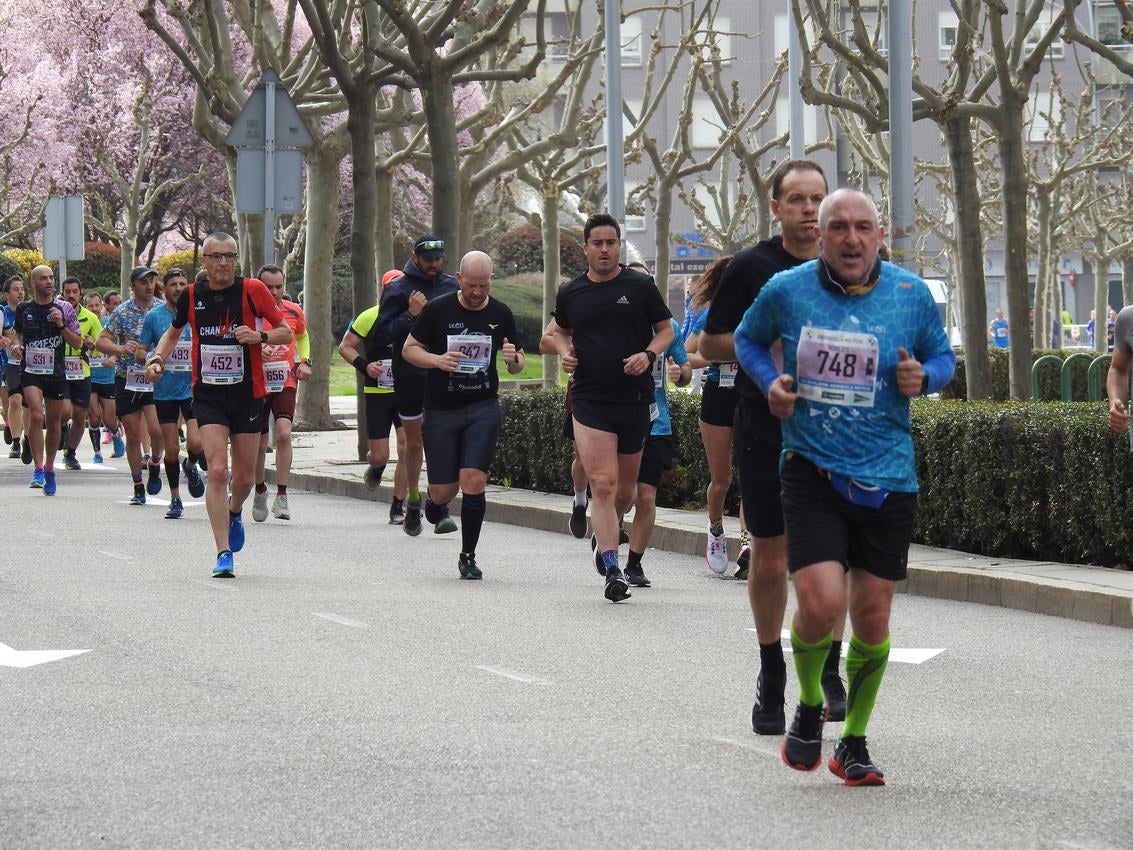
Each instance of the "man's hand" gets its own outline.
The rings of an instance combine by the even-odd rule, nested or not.
[[[164,367],[161,361],[156,360],[149,363],[145,368],[146,379],[151,383],[156,383],[164,371]]]
[[[133,357],[138,347],[138,344],[136,340],[130,340],[120,347],[120,355],[129,358]]]
[[[897,366],[897,382],[899,391],[910,398],[919,395],[921,391],[925,374],[921,363],[914,358],[903,348],[898,349],[899,362]]]
[[[650,359],[646,353],[642,351],[628,357],[623,360],[624,368],[623,370],[626,375],[635,376],[640,375],[649,370],[651,366]]]
[[[366,375],[370,378],[376,381],[380,379],[382,370],[379,361],[372,361],[366,364]]]
[[[243,345],[261,344],[260,332],[254,329],[244,325],[237,325],[233,330],[235,340]]]
[[[416,318],[427,304],[427,298],[420,290],[414,290],[411,294],[408,302],[407,311],[411,317]]]
[[[680,381],[681,375],[681,366],[676,363],[674,359],[671,356],[668,360],[667,370],[669,382],[675,385]]]
[[[563,371],[569,374],[573,374],[577,368],[578,362],[577,356],[573,344],[569,349],[569,353],[562,357],[561,360]]]
[[[504,337],[500,351],[507,365],[516,365],[518,356],[516,346]]]
[[[62,328],[64,323],[61,311],[56,307],[52,307],[48,313],[48,320],[58,328]]]
[[[93,350],[95,346],[95,339],[88,335],[83,337],[82,347],[88,350]]]
[[[443,371],[451,373],[456,371],[462,358],[461,352],[455,351],[449,351],[444,354],[436,356],[435,367]]]
[[[310,364],[302,361],[296,365],[296,378],[301,381],[309,379],[311,377],[312,371]]]
[[[1124,403],[1119,399],[1114,399],[1110,401],[1108,419],[1111,429],[1118,433],[1123,433],[1129,428],[1130,416],[1125,407]]]
[[[768,396],[769,407],[773,415],[781,419],[788,419],[793,415],[796,402],[798,398],[798,393],[791,391],[795,381],[790,374],[781,374],[770,386]]]

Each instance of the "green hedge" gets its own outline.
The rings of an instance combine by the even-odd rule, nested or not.
[[[1006,401],[1010,398],[1009,387],[1009,349],[991,348],[989,352],[993,392],[992,401]],[[1060,371],[1051,364],[1043,366],[1039,374],[1039,393],[1036,400],[1051,401],[1061,401],[1061,382]],[[967,399],[965,362],[963,348],[956,348],[957,366],[953,380],[941,390],[941,397],[951,399]],[[1088,397],[1087,373],[1090,362],[1076,361],[1069,367],[1074,371],[1073,390],[1073,401],[1086,401]],[[1031,358],[1032,364],[1042,356],[1053,355],[1063,359],[1077,353],[1087,353],[1092,357],[1098,356],[1090,352],[1039,349],[1032,351]],[[1103,370],[1103,388],[1105,374]],[[1028,376],[1028,388],[1031,381]]]
[[[1111,565],[1130,561],[1133,551],[1133,475],[1128,438],[1108,430],[1105,403],[993,403],[917,399],[912,408],[921,492],[915,541],[990,556]],[[503,394],[504,424],[489,478],[493,483],[546,492],[570,494],[571,444],[561,436],[565,391],[556,388]],[[697,424],[699,397],[677,392],[670,399],[676,450],[675,467],[658,492],[659,505],[701,510],[709,475]],[[738,503],[735,481],[728,499],[728,512],[734,514]]]

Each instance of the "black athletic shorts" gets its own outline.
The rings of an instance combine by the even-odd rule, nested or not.
[[[488,472],[502,425],[502,415],[498,399],[493,398],[480,401],[454,410],[429,408],[424,420],[422,432],[428,480],[430,484],[449,484],[459,481],[460,469],[475,469]]]
[[[737,403],[734,422],[733,441],[734,458],[739,477],[739,484],[746,526],[754,538],[769,538],[784,535],[783,511],[780,498],[779,457],[781,450],[781,441],[772,443],[754,427],[750,401],[740,398]]]
[[[117,386],[113,383],[97,383],[92,381],[91,386],[92,393],[97,394],[101,399],[108,400],[115,400],[117,397]]]
[[[192,397],[178,400],[155,400],[156,413],[159,424],[176,424],[182,416],[186,423],[194,418]]]
[[[22,384],[20,388],[35,387],[40,389],[45,400],[63,400],[66,396],[66,379],[24,372],[22,376]],[[21,404],[27,408],[26,397]]]
[[[242,388],[236,388],[230,395],[201,397],[193,398],[193,413],[199,428],[211,425],[219,425],[228,429],[230,434],[261,434],[262,420],[266,415],[266,400],[262,398],[252,398],[248,392]]]
[[[365,410],[367,438],[371,440],[389,439],[390,427],[401,428],[402,423],[396,408],[396,393],[365,393]]]
[[[269,393],[265,398],[266,408],[277,420],[282,419],[293,420],[296,407],[296,397],[297,391],[296,387],[285,387],[278,393]],[[269,416],[265,415],[261,427],[261,433],[268,433]]]
[[[572,393],[573,385],[573,381],[567,383],[565,398],[565,412],[562,430],[562,436],[572,442],[574,441],[573,417]]]
[[[715,382],[707,381],[702,385],[700,414],[699,419],[709,425],[729,428],[733,427],[738,394],[735,388],[722,388]]]
[[[587,427],[617,435],[617,454],[634,454],[642,450],[651,428],[649,405],[599,402],[574,398],[572,402],[573,417],[577,423]]]
[[[829,477],[808,460],[796,455],[787,460],[782,473],[782,501],[787,533],[788,570],[792,573],[813,564],[826,561],[840,562],[845,569],[861,569],[882,579],[899,582],[907,577],[908,552],[915,524],[917,497],[915,493],[891,492],[879,508],[852,503],[833,489]]]
[[[396,410],[400,418],[404,421],[418,419],[423,415],[423,407],[425,388],[425,378],[416,376],[395,377],[395,386]]]
[[[8,389],[10,396],[20,394],[22,385],[22,365],[9,363],[4,368],[4,382]]]
[[[154,404],[153,391],[141,392],[129,391],[125,390],[126,377],[118,376],[116,380],[116,412],[119,417],[124,417],[142,411],[145,406]]]
[[[69,380],[65,382],[66,386],[65,390],[67,398],[71,401],[73,406],[81,408],[89,408],[92,389],[92,385],[89,378],[85,378],[81,380]]]
[[[642,455],[636,482],[657,488],[665,471],[672,469],[674,453],[674,443],[671,435],[650,435],[646,440]]]

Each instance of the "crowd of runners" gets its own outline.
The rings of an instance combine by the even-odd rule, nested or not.
[[[711,475],[707,498],[705,557],[711,571],[724,575],[730,564],[722,522],[734,459],[739,478],[742,532],[736,577],[745,579],[760,648],[751,727],[759,735],[784,735],[782,759],[796,769],[813,770],[821,763],[823,723],[844,723],[829,769],[851,785],[885,784],[864,743],[889,651],[889,615],[896,583],[905,578],[917,491],[908,399],[937,391],[952,377],[956,361],[927,288],[919,278],[881,259],[883,233],[871,198],[850,188],[829,193],[823,169],[809,160],[789,160],[772,177],[771,210],[779,225],[776,236],[714,263],[696,284],[681,328],[644,267],[622,264],[621,225],[607,213],[590,216],[582,234],[588,270],[562,286],[538,349],[558,356],[569,379],[562,433],[574,446],[571,535],[589,542],[605,599],[617,603],[652,584],[642,565],[654,525],[657,489],[675,454],[666,394],[705,368],[700,397],[700,429]],[[135,506],[169,487],[169,520],[182,516],[181,477],[193,497],[204,495],[216,552],[213,576],[231,578],[245,539],[242,508],[250,496],[256,523],[270,516],[264,464],[273,427],[277,487],[270,515],[291,520],[287,489],[297,385],[312,373],[302,307],[286,299],[282,269],[268,265],[249,278],[236,275],[237,241],[217,232],[203,242],[202,271],[193,281],[180,269],[132,271],[129,300],[88,292],[73,277],[63,281],[60,298],[51,269],[42,265],[4,285],[4,409],[9,456],[33,467],[29,485],[50,496],[58,492],[57,453],[67,469],[81,468],[77,453],[86,432],[97,465],[106,451],[128,458]],[[385,273],[378,303],[351,320],[337,353],[362,376],[368,452],[365,485],[376,490],[386,475],[391,429],[398,444],[389,519],[413,537],[428,523],[437,534],[460,533],[459,577],[482,579],[476,553],[486,512],[486,480],[501,428],[498,367],[519,374],[526,358],[511,310],[491,294],[492,259],[480,250],[464,254],[454,277],[444,272],[445,243],[429,233],[417,241],[404,268]],[[791,725],[786,722],[787,669],[782,639],[790,579],[798,602],[789,635],[800,695]],[[846,648],[846,691],[839,667],[847,614],[851,629]],[[449,507],[458,493],[462,498],[458,524]]]

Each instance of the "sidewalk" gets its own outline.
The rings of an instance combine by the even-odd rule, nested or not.
[[[909,578],[899,590],[916,595],[991,605],[1133,629],[1133,572],[1086,566],[983,557],[949,550],[913,545],[909,558]],[[331,398],[332,415],[349,426],[349,430],[294,433],[294,459],[290,484],[291,488],[361,499],[389,501],[392,470],[388,467],[384,483],[376,494],[367,490],[362,481],[365,465],[357,460],[354,397]],[[564,496],[489,485],[489,521],[566,534],[571,500]],[[650,545],[656,549],[703,558],[705,519],[703,514],[658,507],[656,528]],[[733,563],[738,549],[738,519],[725,517],[730,556]],[[391,438],[391,468],[396,461],[396,446]],[[273,476],[269,457],[269,480]]]

